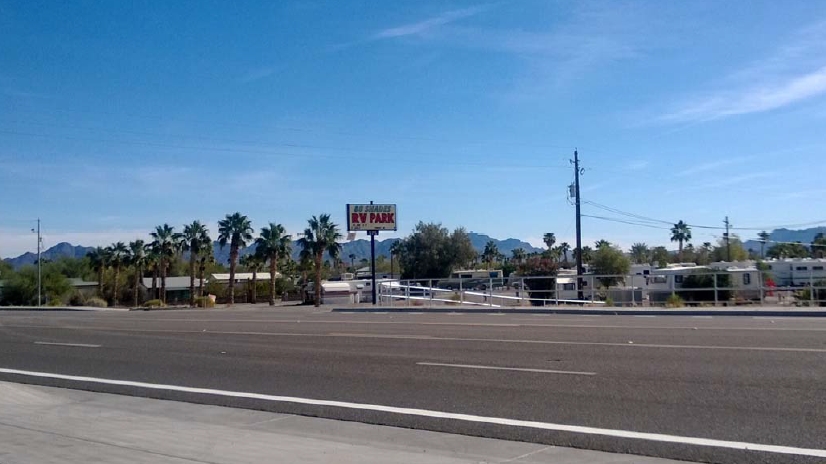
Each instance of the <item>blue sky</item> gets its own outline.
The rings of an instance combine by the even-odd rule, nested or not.
[[[31,218],[43,218],[46,247],[64,240],[87,246],[134,239],[164,221],[178,226],[197,218],[213,226],[225,214],[241,210],[257,228],[272,220],[298,232],[310,215],[328,212],[343,223],[345,202],[397,202],[401,236],[421,219],[501,237],[516,237],[540,244],[543,232],[554,231],[561,241],[574,242],[574,212],[565,195],[573,174],[568,162],[577,147],[584,167],[582,200],[659,220],[718,226],[727,214],[736,227],[759,227],[816,222],[826,217],[823,161],[826,138],[826,12],[820,2],[618,2],[499,1],[495,2],[264,2],[187,1],[73,2],[0,0],[0,252],[4,258],[34,248]],[[587,244],[601,238],[627,246],[639,240],[655,245],[669,242],[663,222],[646,227],[585,217],[582,236]],[[694,242],[715,241],[718,229],[694,229]],[[630,220],[588,203],[584,214]]]

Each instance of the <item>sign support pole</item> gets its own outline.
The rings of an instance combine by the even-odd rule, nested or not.
[[[377,305],[377,297],[376,274],[376,268],[375,245],[375,236],[379,233],[376,229],[375,231],[369,231],[371,238],[371,273],[372,283],[371,287],[372,295],[372,301],[373,305]],[[374,202],[370,201],[371,206]]]

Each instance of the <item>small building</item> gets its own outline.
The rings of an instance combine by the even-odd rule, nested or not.
[[[230,273],[215,273],[210,276],[208,280],[212,282],[224,284],[228,284],[230,279]],[[249,272],[236,272],[234,278],[236,284],[240,283],[244,283],[253,279],[253,273]],[[270,272],[257,272],[255,275],[257,281],[266,281],[270,280]],[[280,278],[281,274],[276,271],[276,278]]]
[[[765,262],[768,274],[772,277],[778,287],[804,287],[812,285],[816,285],[820,282],[826,281],[826,259],[798,258],[793,259],[787,258],[788,259],[770,260]]]
[[[348,305],[371,300],[370,282],[360,284],[361,281],[323,281],[321,285],[321,304],[328,304]],[[310,282],[305,286],[304,299],[305,303],[310,303],[314,302],[315,294],[315,289],[314,282]],[[367,290],[365,295],[364,290],[365,285]],[[366,294],[366,301],[364,300]]]
[[[69,282],[71,286],[85,297],[91,297],[97,295],[98,282],[94,281],[85,281],[81,278],[68,278]]]
[[[178,277],[167,277],[165,282],[166,298],[167,304],[179,304],[188,303],[190,298],[190,276],[180,276]],[[142,278],[141,284],[147,291],[148,299],[154,299],[160,295],[155,295],[151,293],[152,285],[152,278]],[[200,295],[200,280],[196,278],[194,283],[196,296]],[[161,284],[161,280],[159,277],[156,282],[158,292],[160,292]]]

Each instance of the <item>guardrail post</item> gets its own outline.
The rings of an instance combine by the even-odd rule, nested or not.
[[[718,287],[717,278],[718,274],[716,272],[713,274],[714,294],[714,307],[718,306]]]
[[[459,299],[460,305],[464,304],[463,297],[464,297],[463,284],[463,280],[460,276],[459,281],[459,293],[460,301]]]
[[[525,280],[523,276],[520,280],[519,295],[520,299],[519,302],[520,306],[522,306],[524,301],[526,291],[525,288]]]
[[[488,289],[489,299],[489,303],[493,308],[493,278],[489,276],[489,284]]]
[[[810,299],[810,304],[812,307],[816,306],[815,297],[815,292],[816,294],[814,283],[813,272],[813,266],[809,266],[809,272],[810,276],[809,277]]]

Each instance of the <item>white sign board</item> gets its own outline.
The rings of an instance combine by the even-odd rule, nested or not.
[[[396,204],[347,204],[347,221],[348,231],[397,231],[396,208]]]

